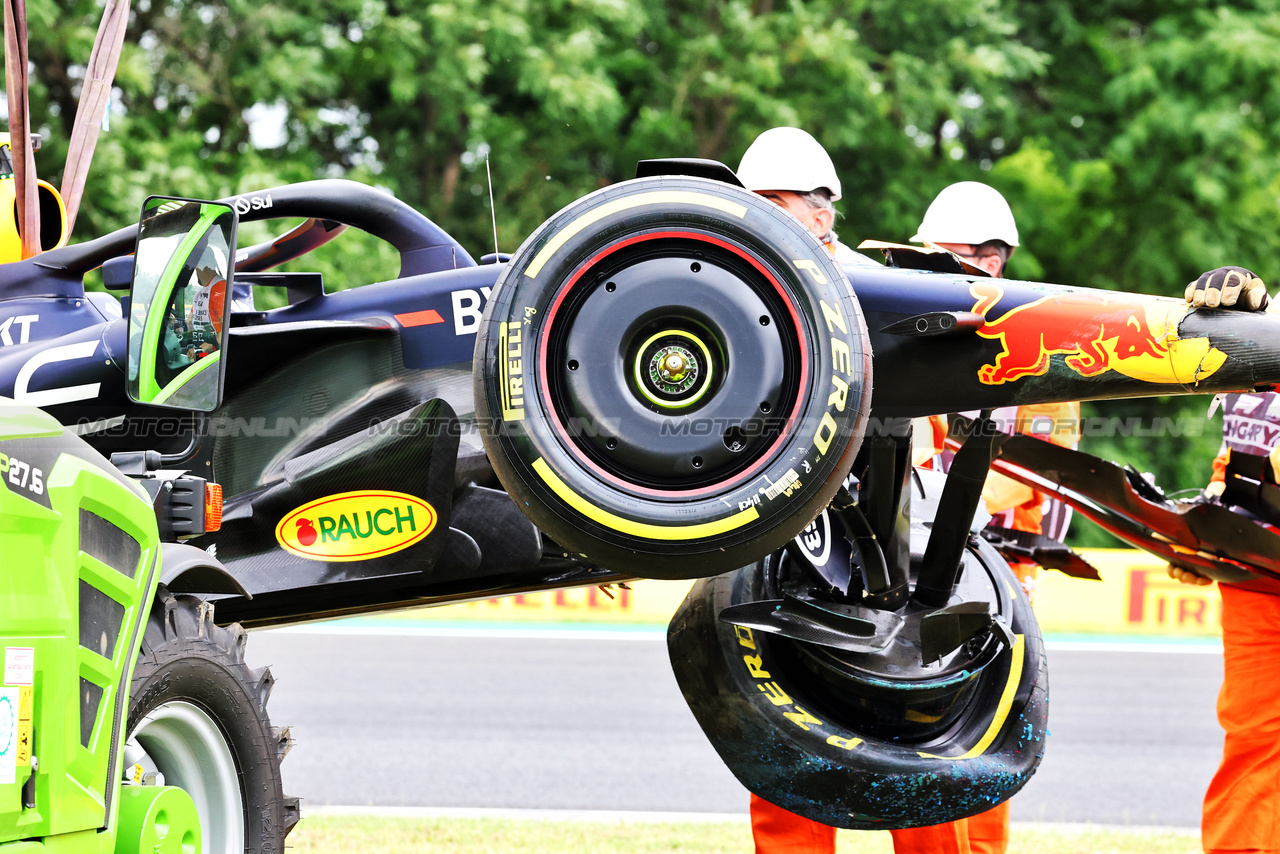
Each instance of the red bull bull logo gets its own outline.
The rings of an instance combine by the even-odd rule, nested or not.
[[[1226,359],[1225,353],[1212,347],[1207,338],[1178,338],[1178,324],[1189,308],[1179,301],[1156,298],[1138,299],[1113,294],[1078,291],[1051,295],[1016,307],[991,321],[986,315],[1003,298],[1003,288],[991,281],[973,282],[970,291],[976,300],[973,310],[986,320],[976,334],[1000,342],[1001,348],[992,363],[981,366],[977,375],[983,384],[996,385],[1048,373],[1054,355],[1063,355],[1062,363],[1071,371],[1089,378],[1113,371],[1140,381],[1163,384],[1192,385],[1218,370]]]

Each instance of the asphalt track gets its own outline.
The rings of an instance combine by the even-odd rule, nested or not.
[[[252,664],[271,664],[277,680],[270,707],[274,723],[291,725],[297,743],[284,765],[286,789],[310,806],[351,806],[680,812],[745,814],[747,796],[705,740],[678,692],[660,633],[384,629],[366,621],[362,627],[320,626],[252,633],[247,651]],[[1213,715],[1221,674],[1220,654],[1164,644],[1142,647],[1061,642],[1050,645],[1051,736],[1045,761],[1029,785],[1013,801],[1014,821],[1197,827],[1201,796],[1216,766],[1221,735]]]

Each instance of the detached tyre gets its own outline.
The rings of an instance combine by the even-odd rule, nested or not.
[[[724,183],[693,178],[647,178],[616,185],[585,197],[548,220],[519,248],[490,295],[475,347],[475,395],[489,457],[504,486],[536,524],[559,543],[613,570],[662,579],[705,576],[753,561],[791,540],[828,503],[849,469],[862,438],[870,399],[870,347],[857,300],[828,252],[791,216],[769,201]]]
[[[298,819],[298,799],[284,797],[279,763],[292,744],[288,732],[271,726],[265,707],[273,681],[268,669],[249,670],[243,656],[246,634],[238,625],[223,628],[214,624],[212,606],[191,596],[174,596],[161,586],[148,621],[130,691],[126,764],[134,767],[139,776],[159,771],[166,785],[180,787],[191,796],[199,815],[205,854],[237,854],[253,852],[284,852],[284,839]]]
[[[930,664],[923,664],[918,622],[922,609],[906,616],[906,625],[883,653],[851,653],[722,622],[718,617],[728,606],[779,598],[779,566],[784,576],[787,557],[772,555],[752,567],[697,582],[669,624],[669,655],[682,693],[707,737],[731,771],[749,790],[785,809],[824,824],[845,828],[880,830],[933,825],[981,813],[1011,797],[1031,778],[1044,752],[1047,721],[1047,666],[1040,634],[1027,598],[1003,559],[984,541],[966,553],[964,574],[954,602],[985,602],[1004,629],[975,638]]]

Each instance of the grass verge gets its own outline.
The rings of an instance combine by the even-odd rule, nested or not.
[[[295,854],[365,854],[371,850],[386,854],[429,852],[433,854],[543,854],[568,854],[678,852],[685,854],[733,854],[752,851],[750,828],[746,821],[667,823],[435,818],[395,818],[323,815],[304,819],[288,839]],[[1093,828],[1021,827],[1014,829],[1008,854],[1199,854],[1199,837],[1177,832]],[[837,854],[893,854],[888,833],[840,831],[837,842]]]

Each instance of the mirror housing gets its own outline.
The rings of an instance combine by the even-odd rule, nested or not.
[[[11,148],[11,134],[0,132],[0,264],[23,260],[22,245],[16,206],[16,186]],[[58,191],[45,180],[37,180],[37,205],[40,222],[40,251],[47,251],[65,246],[69,237],[66,208]],[[32,152],[40,149],[41,135],[33,133],[30,137],[30,145]]]
[[[129,291],[131,286],[134,268],[134,259],[132,255],[128,255],[110,259],[102,264],[101,271],[104,289],[111,291]]]
[[[233,207],[223,203],[152,195],[144,201],[134,258],[129,307],[126,388],[133,402],[187,410],[210,412],[220,406],[225,375],[225,353],[231,306],[230,294],[238,217]]]

